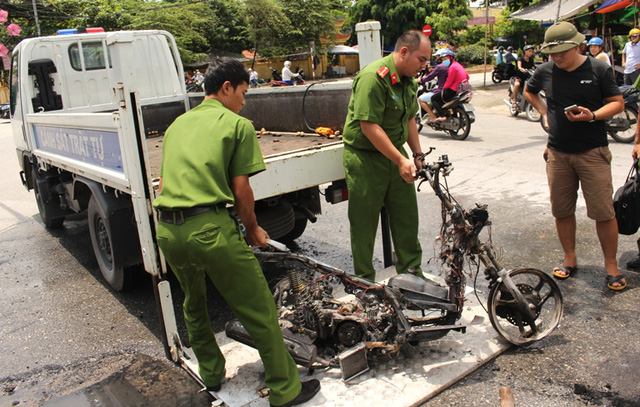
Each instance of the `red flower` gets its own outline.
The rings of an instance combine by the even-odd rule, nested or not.
[[[20,26],[14,23],[12,23],[7,26],[7,30],[10,36],[19,36],[21,32],[21,30]]]
[[[7,22],[8,18],[8,12],[5,10],[0,9],[0,22],[2,23]]]
[[[0,44],[0,57],[5,57],[9,52],[8,48],[3,44]]]

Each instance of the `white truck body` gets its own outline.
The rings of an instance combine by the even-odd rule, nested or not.
[[[167,355],[177,362],[186,361],[177,330],[169,284],[165,278],[166,268],[155,241],[156,217],[151,205],[155,196],[163,132],[175,118],[190,108],[190,95],[186,92],[183,69],[175,41],[169,33],[160,31],[132,31],[66,35],[26,39],[15,47],[12,59],[10,94],[12,126],[22,181],[28,189],[34,189],[41,217],[47,227],[61,227],[65,215],[87,210],[92,242],[98,263],[105,278],[116,290],[126,286],[128,267],[141,263],[152,276],[165,328]],[[273,202],[285,201],[295,208],[296,223],[308,197],[319,206],[318,185],[344,179],[341,142],[324,140],[322,145],[265,155],[267,170],[251,179],[258,205],[263,199],[265,211],[271,207]],[[186,366],[197,372],[192,359]]]

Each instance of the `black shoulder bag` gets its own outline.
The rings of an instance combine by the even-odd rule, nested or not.
[[[623,186],[618,189],[615,194],[613,203],[617,221],[619,234],[627,235],[631,235],[635,234],[640,226],[640,182],[638,172],[638,161],[636,158],[626,180]]]

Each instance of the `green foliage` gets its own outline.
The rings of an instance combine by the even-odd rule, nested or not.
[[[457,45],[464,46],[474,44],[481,42],[484,44],[485,34],[485,25],[476,25],[474,26],[468,26],[467,29],[459,33]]]
[[[436,11],[427,17],[425,22],[433,27],[434,32],[433,37],[437,40],[447,40],[451,43],[456,44],[460,44],[459,34],[467,29],[467,21],[471,19],[473,15],[467,4],[466,0],[443,0],[437,3]]]
[[[290,32],[292,27],[291,22],[284,12],[280,4],[273,0],[245,0],[245,9],[247,24],[245,31],[245,35],[257,52],[264,56],[276,55],[281,54],[283,50],[280,47],[279,40],[284,37],[286,33]]]
[[[459,48],[456,52],[456,60],[467,65],[472,64],[480,64],[484,63],[484,47],[476,44],[463,47]]]
[[[280,44],[284,47],[288,47],[290,51],[299,50],[308,50],[310,41],[320,42],[320,38],[334,38],[337,33],[333,17],[337,14],[344,14],[344,8],[339,0],[278,0],[284,13],[289,19],[291,23],[291,29],[284,37]]]
[[[538,21],[517,20],[518,19],[506,20],[511,11],[504,10],[501,15],[496,20],[496,24],[494,28],[494,33],[495,37],[506,37],[513,38],[515,41],[514,48],[521,48],[525,45],[523,35],[527,35],[526,44],[540,44],[543,42],[544,38],[545,29],[541,27]]]
[[[357,0],[349,10],[345,25],[355,27],[356,23],[372,20],[380,21],[381,25],[381,34],[384,39],[384,43],[388,45],[393,45],[398,37],[404,32],[410,29],[421,29],[424,25],[427,17],[436,11],[432,2],[427,2],[419,0],[393,0],[389,1],[371,0]],[[357,40],[355,35],[352,35],[350,43],[354,44]]]

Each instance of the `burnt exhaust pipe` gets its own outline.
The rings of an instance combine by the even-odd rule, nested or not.
[[[329,362],[317,356],[317,348],[309,337],[300,335],[285,328],[282,330],[285,346],[287,350],[297,364],[310,369],[329,366]],[[225,332],[227,337],[254,348],[256,348],[254,341],[246,330],[238,320],[232,320],[227,323],[225,327]]]

